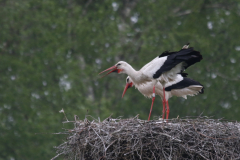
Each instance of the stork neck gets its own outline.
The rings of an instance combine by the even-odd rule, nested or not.
[[[144,80],[145,82],[145,77],[143,75],[141,71],[136,71],[133,67],[129,65],[131,67],[129,67],[127,72],[125,72],[129,75],[127,76],[130,76],[135,85],[142,83]]]
[[[129,64],[126,70],[125,69],[126,74],[130,76],[131,78],[137,76],[137,71],[130,65]]]

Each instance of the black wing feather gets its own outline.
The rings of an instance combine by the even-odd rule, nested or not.
[[[163,56],[164,55],[168,55],[167,59],[164,63],[159,69],[153,76],[155,79],[160,77],[162,73],[170,70],[176,66],[178,64],[182,62],[185,62],[185,66],[184,64],[183,68],[186,69],[192,65],[196,63],[201,61],[202,59],[202,54],[201,56],[200,52],[196,51],[191,47],[192,48],[184,49],[179,50],[181,51],[175,52],[165,52],[159,56],[159,58]]]
[[[182,77],[187,77],[188,73],[186,73],[180,72],[182,73],[178,73],[181,74]]]
[[[174,89],[182,89],[188,87],[192,85],[198,85],[203,86],[203,85],[196,81],[189,78],[184,78],[183,80],[171,86],[165,88],[166,91],[170,91]],[[204,93],[204,86],[199,93],[202,93],[200,94]]]
[[[177,52],[172,52],[166,51],[164,52],[160,55],[158,56],[159,58],[171,55],[171,54],[175,54]]]

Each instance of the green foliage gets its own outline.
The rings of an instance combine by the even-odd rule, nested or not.
[[[136,89],[130,89],[122,100],[121,96],[125,82],[126,75],[112,75],[99,79],[98,73],[103,70],[113,65],[120,60],[128,61],[134,68],[138,69],[161,53],[166,50],[178,50],[189,41],[196,50],[200,50],[204,58],[201,62],[188,69],[189,77],[201,82],[205,87],[205,93],[185,100],[176,97],[170,99],[170,117],[200,115],[213,116],[217,118],[224,117],[231,120],[240,120],[238,107],[240,87],[239,83],[240,75],[240,66],[237,65],[240,58],[240,20],[240,3],[233,0],[227,1],[202,1],[177,1],[171,0],[167,1],[141,0],[126,1],[66,0],[39,1],[33,0],[11,1],[0,1],[0,22],[1,26],[0,35],[0,69],[1,73],[0,84],[0,140],[0,160],[11,159],[49,159],[55,155],[53,146],[60,144],[65,137],[50,134],[59,131],[62,127],[63,115],[58,113],[63,107],[70,121],[76,114],[82,119],[87,113],[95,117],[105,118],[111,114],[115,117],[121,116],[125,118],[140,114],[140,118],[146,119],[151,105],[151,100],[144,98]],[[153,110],[153,116],[161,115],[162,105],[159,97],[157,98]]]

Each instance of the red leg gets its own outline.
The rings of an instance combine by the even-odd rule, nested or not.
[[[152,102],[149,115],[148,120],[149,121],[151,116],[152,108],[154,103],[155,97],[155,84],[153,87],[153,93]]]
[[[165,88],[163,86],[163,100],[162,101],[163,105],[163,109],[162,114],[163,112],[162,119],[164,119],[165,115],[165,109],[166,111],[165,106],[166,102],[165,95]]]
[[[165,115],[165,102],[163,98],[162,102],[163,106],[162,115],[162,119],[164,119]]]
[[[167,111],[167,115],[166,119],[168,119],[170,110],[169,107],[168,101],[166,101],[167,105],[167,109],[166,113]]]

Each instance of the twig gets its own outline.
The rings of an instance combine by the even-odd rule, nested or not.
[[[65,153],[62,153],[64,152],[60,153],[51,159],[52,160],[56,159],[58,157],[63,154]]]
[[[164,133],[160,133],[152,131],[153,133],[166,136],[172,139],[173,140],[180,142],[182,142],[182,141],[173,137],[169,135]]]
[[[91,128],[96,134],[98,136],[102,142],[104,148],[105,154],[106,157],[106,149],[104,139],[103,141],[102,137],[100,137],[98,133],[92,128]]]
[[[107,150],[111,145],[117,141],[118,140],[114,140],[112,143],[107,146],[106,150],[107,152]]]
[[[63,107],[62,110],[59,111],[59,113],[63,113],[68,123],[68,120],[65,113]]]

